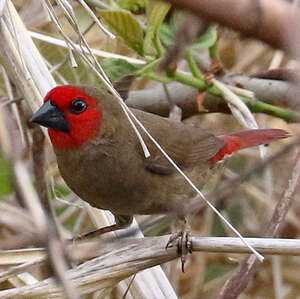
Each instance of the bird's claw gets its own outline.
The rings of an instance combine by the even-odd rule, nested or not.
[[[167,243],[165,248],[167,249],[173,247],[174,245],[177,246],[177,251],[180,256],[181,260],[182,272],[184,272],[184,267],[186,260],[187,255],[192,253],[192,244],[191,233],[188,231],[183,231],[172,234]],[[173,243],[176,241],[176,244]]]

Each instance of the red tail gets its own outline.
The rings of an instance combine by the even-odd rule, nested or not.
[[[257,130],[249,130],[236,133],[229,135],[223,135],[217,137],[223,140],[227,143],[215,156],[211,158],[211,162],[215,163],[223,159],[227,155],[229,155],[239,150],[250,147],[257,146],[263,144],[268,144],[279,139],[286,138],[290,136],[288,132],[280,129],[259,129]]]

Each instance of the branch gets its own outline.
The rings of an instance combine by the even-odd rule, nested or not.
[[[264,102],[274,105],[281,105],[287,107],[291,109],[295,109],[299,110],[300,106],[299,98],[300,96],[300,89],[296,85],[286,81],[278,80],[264,79],[251,77],[244,75],[230,75],[223,78],[225,83],[235,86],[237,86],[253,91],[258,99]]]
[[[170,236],[150,237],[139,239],[125,239],[114,242],[87,242],[75,245],[71,244],[69,246],[70,253],[74,260],[81,261],[101,254],[101,255],[76,267],[67,271],[67,277],[80,290],[82,294],[86,294],[92,285],[97,284],[98,290],[115,286],[119,281],[136,273],[142,270],[177,258],[177,249],[174,247],[166,250],[165,246]],[[244,245],[239,238],[201,237],[193,237],[193,251],[240,253],[250,253],[249,248]],[[246,238],[247,242],[256,249],[264,254],[300,255],[300,240],[287,239],[255,238]],[[38,283],[18,288],[0,291],[0,298],[21,298],[38,296],[61,295],[61,289],[52,277]],[[18,268],[14,267],[13,274],[21,273],[23,267],[19,266]],[[24,263],[24,270],[28,269],[28,263]],[[10,278],[11,272],[5,274]],[[37,257],[37,259],[42,259],[43,255]],[[31,256],[27,250],[28,257]],[[8,253],[2,252],[0,255]],[[6,275],[0,275],[2,278]]]
[[[233,29],[239,31],[245,35],[260,39],[275,48],[280,48],[298,59],[300,54],[300,38],[299,34],[300,28],[300,11],[294,7],[289,3],[281,1],[257,0],[242,0],[238,1],[234,0],[167,0],[177,7],[189,10],[210,22],[216,22]]]
[[[230,79],[232,83],[241,83],[244,88],[255,92],[258,99],[263,98],[267,103],[257,100],[252,100],[245,98],[242,99],[252,112],[259,112],[275,116],[283,119],[289,122],[300,122],[300,114],[294,110],[274,106],[283,102],[280,101],[281,95],[284,102],[288,107],[295,106],[295,100],[299,92],[292,84],[276,80],[254,79],[244,76],[232,76]],[[221,97],[208,93],[199,94],[198,89],[175,82],[171,82],[168,86],[170,97],[174,103],[182,109],[184,118],[200,113],[212,113],[216,112],[227,113],[231,113],[226,103]],[[170,107],[162,84],[159,84],[153,88],[144,90],[130,91],[126,104],[130,107],[138,109],[163,116],[168,116]],[[266,88],[266,85],[270,86],[271,83],[272,88]],[[200,100],[198,100],[198,95]]]

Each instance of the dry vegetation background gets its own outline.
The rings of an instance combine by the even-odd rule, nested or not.
[[[169,1],[174,4],[194,12],[197,16],[177,9],[166,2],[140,0],[76,1],[0,0],[0,298],[43,298],[62,297],[79,298],[80,294],[89,298],[235,298],[300,298],[300,243],[296,240],[299,236],[300,220],[299,194],[297,190],[300,170],[299,141],[299,45],[298,40],[300,24],[298,1],[251,1],[215,1]],[[164,250],[168,236],[153,238],[170,233],[171,217],[137,217],[145,239],[135,224],[131,232],[124,235],[114,233],[104,239],[76,244],[59,241],[111,223],[112,215],[94,209],[73,194],[60,177],[52,150],[45,133],[27,122],[31,115],[39,107],[46,92],[57,84],[83,84],[104,86],[99,62],[128,105],[165,116],[180,118],[180,110],[184,120],[208,129],[217,134],[227,133],[257,126],[264,128],[283,128],[294,136],[269,146],[263,163],[257,148],[246,150],[227,160],[223,173],[205,188],[205,193],[218,210],[246,237],[261,238],[250,241],[262,253],[278,253],[278,255],[266,255],[263,264],[243,252],[248,252],[230,229],[205,205],[199,204],[198,211],[190,220],[195,243],[194,253],[189,257],[183,274],[175,248]],[[100,29],[95,16],[117,37],[112,39]],[[168,92],[162,86],[167,82]]]

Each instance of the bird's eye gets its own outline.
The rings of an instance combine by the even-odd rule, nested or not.
[[[78,99],[73,100],[70,105],[70,109],[71,113],[78,114],[80,114],[84,112],[87,108],[87,104],[83,99],[77,98]]]

